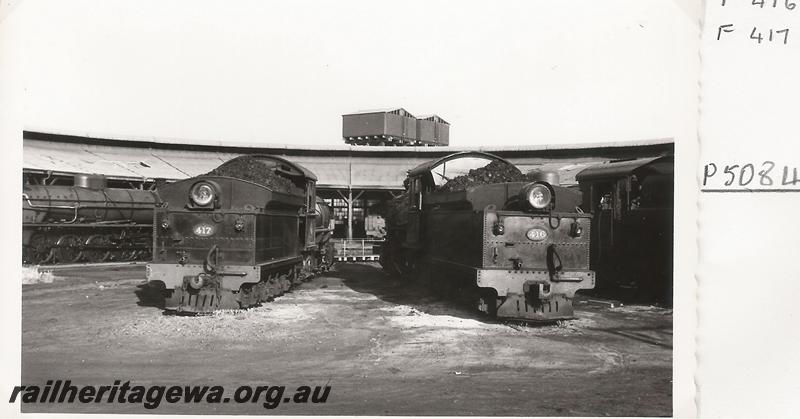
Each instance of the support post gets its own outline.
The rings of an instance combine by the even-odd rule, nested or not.
[[[348,187],[348,191],[347,196],[340,191],[337,190],[337,192],[342,199],[346,201],[347,205],[347,239],[352,241],[353,237],[353,201],[360,198],[363,195],[365,191],[361,191],[354,198],[353,195],[352,188]]]
[[[353,235],[353,200],[352,189],[348,187],[347,210],[348,223],[347,228],[347,239],[352,241]]]

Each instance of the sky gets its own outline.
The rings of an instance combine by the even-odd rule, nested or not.
[[[690,7],[671,1],[644,0],[526,1],[410,1],[396,2],[354,1],[17,1],[3,11],[4,24],[14,26],[8,32],[17,41],[23,92],[22,125],[27,129],[85,135],[280,144],[341,145],[341,115],[362,109],[403,107],[414,114],[438,114],[451,123],[450,144],[458,146],[548,144],[621,141],[679,137],[694,130],[691,119],[697,116],[698,22]]]

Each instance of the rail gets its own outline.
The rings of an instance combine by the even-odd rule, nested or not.
[[[381,239],[368,239],[331,239],[334,245],[335,253],[334,260],[339,261],[347,261],[351,262],[362,261],[378,261],[380,257],[380,249],[385,240]]]

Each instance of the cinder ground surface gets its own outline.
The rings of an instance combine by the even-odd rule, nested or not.
[[[491,321],[452,301],[439,299],[428,291],[387,276],[375,265],[340,264],[331,272],[270,303],[254,309],[202,317],[166,316],[157,308],[139,306],[134,292],[144,277],[144,266],[60,269],[53,284],[24,285],[22,294],[22,384],[43,385],[47,379],[71,379],[74,384],[111,385],[116,380],[130,380],[132,385],[223,385],[229,397],[239,385],[285,385],[288,393],[303,385],[328,385],[332,388],[326,404],[283,403],[273,410],[266,410],[261,403],[173,404],[163,402],[156,410],[147,410],[140,404],[24,404],[24,412],[370,415],[670,416],[672,396],[672,311],[644,306],[610,307],[585,301],[577,303],[577,320],[541,327]]]

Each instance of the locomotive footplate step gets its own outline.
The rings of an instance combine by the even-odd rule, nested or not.
[[[509,293],[504,302],[497,307],[497,312],[498,316],[519,320],[551,322],[564,319],[570,319],[574,317],[574,313],[572,305],[572,299],[568,299],[562,296],[552,297],[547,300],[538,300],[530,297],[530,294],[525,295]]]

